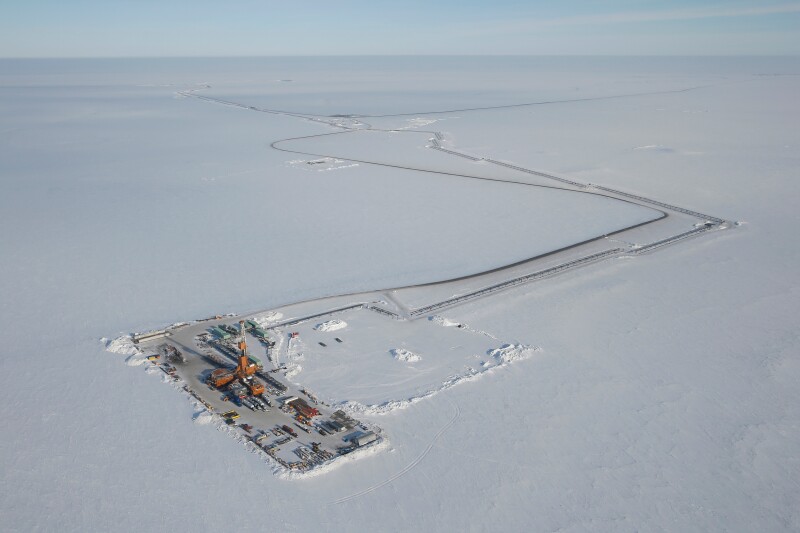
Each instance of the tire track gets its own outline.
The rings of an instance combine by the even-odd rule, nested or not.
[[[436,433],[429,444],[420,455],[400,471],[381,482],[361,491],[330,502],[330,503],[339,505],[373,492],[391,483],[412,470],[423,460],[433,448],[440,437],[445,432],[457,421],[461,414],[461,408],[456,404],[448,399],[455,410],[454,416]]]

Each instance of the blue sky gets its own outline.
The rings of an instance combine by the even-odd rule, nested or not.
[[[569,0],[544,2],[511,0],[414,0],[400,1],[378,0],[297,1],[247,0],[0,0],[0,57],[108,57],[411,54],[680,55],[800,55],[800,2],[744,1]]]

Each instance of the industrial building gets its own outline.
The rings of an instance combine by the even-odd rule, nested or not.
[[[373,442],[377,440],[378,436],[374,432],[370,431],[362,435],[356,437],[352,439],[353,444],[359,447],[364,446]]]

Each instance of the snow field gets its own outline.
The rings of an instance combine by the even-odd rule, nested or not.
[[[421,361],[422,357],[418,354],[405,349],[400,348],[398,349],[393,349],[389,350],[390,353],[396,360],[407,363],[415,363]]]
[[[260,325],[268,325],[275,322],[279,321],[283,318],[283,314],[279,312],[275,311],[271,311],[257,315],[252,318],[255,321]]]
[[[277,337],[288,337],[289,332],[299,332],[299,338],[289,339],[289,351],[280,357],[287,363],[286,377],[313,390],[316,395],[328,403],[339,406],[356,414],[384,414],[430,397],[464,380],[472,380],[486,372],[529,357],[540,348],[520,343],[501,343],[492,335],[439,316],[426,320],[400,321],[363,309],[340,312],[341,317],[330,320],[322,324],[347,322],[347,330],[332,330],[306,323],[275,329]],[[343,342],[335,341],[337,335]]]
[[[505,344],[498,348],[494,349],[488,352],[489,355],[497,360],[502,364],[520,360],[529,357],[532,352],[538,351],[538,349],[533,347],[519,344]]]
[[[104,338],[100,340],[105,342],[107,351],[114,353],[133,356],[141,353],[134,343],[129,335],[124,335],[113,340],[109,340]]]
[[[800,423],[796,222],[798,122],[798,64],[795,58],[437,58],[276,59],[4,62],[0,114],[6,135],[0,149],[2,243],[0,289],[7,303],[0,312],[8,332],[1,362],[10,379],[0,391],[0,417],[9,428],[0,441],[4,495],[0,510],[12,529],[73,531],[256,530],[268,523],[287,530],[318,531],[328,523],[363,531],[387,523],[418,530],[594,531],[598,530],[797,531],[800,527],[797,459]],[[249,93],[254,102],[328,114],[430,110],[710,85],[702,90],[663,95],[463,113],[445,124],[456,148],[748,222],[746,228],[692,241],[634,260],[604,264],[447,311],[448,320],[490,332],[500,339],[476,350],[473,368],[504,344],[535,342],[547,351],[489,374],[379,418],[392,442],[387,450],[296,484],[271,476],[260,453],[246,453],[224,433],[191,421],[195,410],[175,391],[107,352],[96,339],[231,310],[261,309],[338,292],[399,285],[504,262],[540,230],[521,207],[498,227],[476,215],[499,210],[485,204],[527,205],[495,188],[473,191],[483,201],[456,210],[451,185],[431,192],[435,179],[363,165],[331,174],[335,180],[286,167],[287,156],[264,149],[265,140],[325,132],[319,125],[172,97],[178,85],[195,86],[200,78],[231,97]],[[382,224],[388,197],[404,208],[404,223]],[[261,503],[242,513],[218,512],[240,507],[244,479],[248,498]],[[379,346],[381,360],[400,368],[385,352],[401,340]],[[403,127],[408,117],[365,120]],[[643,145],[669,146],[674,152],[631,149]],[[432,392],[452,374],[430,381]],[[388,240],[403,251],[375,246]],[[271,82],[283,92],[261,90]]]
[[[337,331],[346,328],[348,324],[344,320],[335,319],[319,324],[314,327],[314,330],[322,332],[328,332]]]
[[[287,165],[293,168],[299,168],[304,170],[321,172],[337,170],[351,168],[359,166],[358,163],[351,163],[344,160],[330,157],[324,157],[320,159],[305,160],[299,159],[287,161]]]

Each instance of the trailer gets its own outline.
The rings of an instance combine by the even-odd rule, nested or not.
[[[215,326],[211,328],[210,329],[211,333],[218,338],[222,340],[226,340],[230,338],[231,334],[221,329],[220,327]]]

